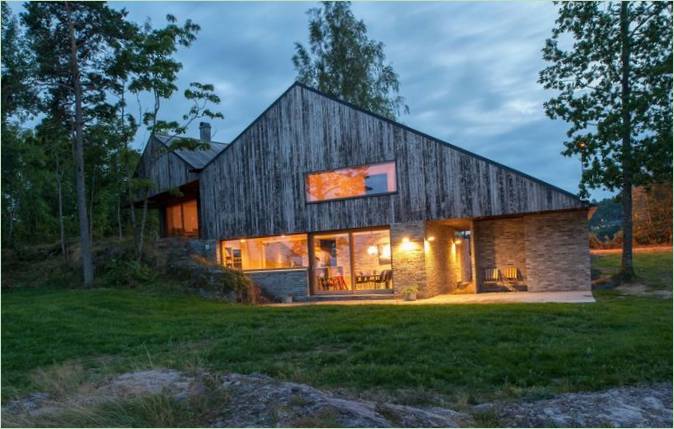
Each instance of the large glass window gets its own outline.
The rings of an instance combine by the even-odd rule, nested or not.
[[[190,200],[182,203],[167,206],[165,211],[166,217],[166,232],[168,236],[186,235],[187,236],[197,236],[199,232],[198,229],[198,213],[196,200]]]
[[[344,292],[352,290],[350,238],[348,233],[335,234],[313,235],[313,252],[314,256],[313,267],[314,282],[317,292],[326,292],[331,291]]]
[[[361,291],[377,292],[376,291],[388,292],[392,291],[393,285],[391,262],[390,234],[388,230],[349,231],[329,234],[313,234],[313,258],[312,263],[313,291],[318,294],[325,293],[355,293]]]
[[[306,197],[308,202],[315,202],[336,199],[391,193],[396,191],[396,173],[395,162],[385,162],[387,163],[374,164],[323,172],[311,173],[306,176]]]
[[[392,289],[392,275],[391,258],[390,235],[388,230],[379,230],[375,231],[352,232],[353,247],[354,287],[355,290],[386,289]]]
[[[308,259],[307,236],[303,234],[246,239],[221,241],[220,255],[223,264],[227,267],[242,270],[254,270],[277,269],[299,268],[308,266]]]

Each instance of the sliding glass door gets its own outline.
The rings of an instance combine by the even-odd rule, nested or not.
[[[388,292],[393,291],[391,264],[390,234],[388,229],[378,229],[376,230],[342,231],[331,233],[321,233],[313,234],[311,238],[311,264],[312,290],[314,294],[340,294]]]

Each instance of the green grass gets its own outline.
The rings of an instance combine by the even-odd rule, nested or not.
[[[672,251],[661,251],[634,253],[635,272],[637,276],[637,280],[654,289],[672,289]],[[621,263],[621,253],[614,253],[616,254],[592,255],[592,266],[602,272],[602,274],[610,276],[616,274],[620,271]]]
[[[350,306],[260,307],[222,304],[190,296],[141,290],[95,289],[91,290],[19,289],[2,293],[2,399],[36,390],[35,373],[50,366],[74,361],[88,371],[102,371],[103,362],[115,372],[138,366],[196,367],[245,373],[260,372],[282,379],[308,383],[320,387],[408,396],[406,402],[425,401],[435,393],[454,401],[474,402],[488,399],[544,395],[566,391],[589,390],[653,381],[670,381],[672,372],[672,300],[621,296],[604,291],[596,304],[521,304],[433,306]],[[644,276],[645,267],[659,267],[660,256],[636,254],[637,270]],[[671,282],[671,252],[668,276]]]

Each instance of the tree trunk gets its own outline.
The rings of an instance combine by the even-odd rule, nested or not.
[[[137,260],[140,262],[143,256],[144,236],[144,232],[146,221],[148,206],[148,202],[149,190],[145,190],[145,196],[143,204],[143,208],[141,221],[138,241],[137,256]]]
[[[83,117],[82,99],[80,75],[77,53],[77,48],[75,31],[71,16],[68,25],[69,29],[70,45],[70,58],[74,92],[75,94],[75,113],[73,147],[74,158],[76,170],[75,176],[76,180],[77,205],[79,218],[80,250],[82,265],[84,286],[88,288],[93,285],[94,275],[94,268],[92,254],[92,245],[89,233],[89,221],[87,213],[85,176],[84,166]],[[65,9],[69,10],[68,2],[65,2]]]
[[[93,242],[93,234],[94,212],[94,203],[95,191],[96,173],[95,168],[92,172],[91,183],[91,191],[89,203],[89,233],[91,241]]]
[[[60,240],[62,255],[66,264],[68,261],[68,257],[65,240],[64,220],[63,213],[62,181],[62,174],[58,157],[59,156],[55,157],[56,161],[56,179],[57,183],[58,203],[58,212],[60,232]]]
[[[121,214],[121,195],[117,198],[116,217],[117,215],[118,236],[119,241],[123,241],[123,232]]]
[[[622,145],[622,176],[623,185],[622,189],[623,223],[623,243],[621,267],[621,274],[624,280],[628,281],[634,278],[633,259],[633,233],[632,210],[632,169],[631,126],[630,103],[630,86],[629,81],[630,63],[629,14],[629,2],[622,2],[620,14],[621,46],[621,84],[622,88],[621,95],[623,128]]]

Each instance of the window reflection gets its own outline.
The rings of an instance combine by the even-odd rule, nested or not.
[[[310,174],[306,176],[306,187],[307,201],[311,202],[370,195],[384,194],[396,191],[396,177],[395,162],[386,162],[388,163],[375,164]]]

